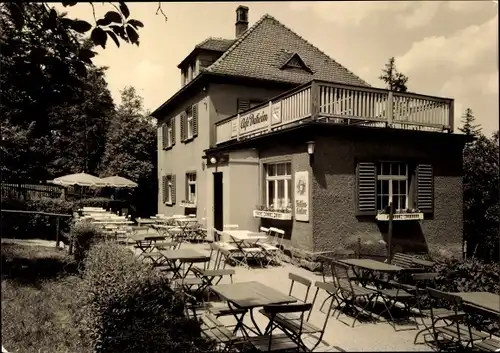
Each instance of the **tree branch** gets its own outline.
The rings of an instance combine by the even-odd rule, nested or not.
[[[94,20],[97,26],[97,21],[96,17],[94,4],[91,2],[89,2],[92,8],[93,16]]]
[[[163,11],[162,8],[162,3],[160,2],[158,2],[158,7],[156,13],[157,16],[159,13],[164,17],[165,21],[167,21],[167,17]]]

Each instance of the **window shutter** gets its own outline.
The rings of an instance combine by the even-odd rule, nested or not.
[[[168,125],[165,122],[162,126],[162,147],[164,150],[167,149],[168,145],[167,130]]]
[[[168,182],[167,177],[165,174],[163,177],[162,175],[162,191],[163,203],[166,203],[168,197],[168,193],[167,182]]]
[[[417,179],[417,207],[423,214],[428,214],[433,212],[434,202],[433,168],[432,165],[424,164],[419,164],[417,167],[417,171],[416,175]]]
[[[195,103],[192,107],[193,123],[193,137],[196,137],[198,134],[198,108],[197,110],[198,105],[196,104]]]
[[[172,204],[175,204],[176,202],[176,179],[175,175],[171,175],[172,191]]]
[[[175,123],[175,117],[173,117],[170,122],[172,130],[172,146],[175,145],[175,138],[176,134]]]
[[[237,110],[239,114],[241,112],[247,110],[250,108],[250,101],[248,100],[238,99],[237,102]]]
[[[184,142],[186,138],[187,116],[185,112],[182,112],[180,116],[180,128],[181,138],[181,142]]]
[[[364,215],[376,215],[377,211],[376,206],[376,164],[371,162],[359,162],[356,170],[357,188],[357,215],[363,216]]]

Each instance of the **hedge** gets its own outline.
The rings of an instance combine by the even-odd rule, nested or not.
[[[81,311],[77,320],[82,335],[96,353],[129,353],[136,352],[151,353],[184,352],[200,352],[213,351],[213,345],[201,337],[200,322],[185,317],[183,301],[170,286],[168,279],[159,272],[153,270],[150,266],[139,261],[130,250],[111,242],[104,242],[91,247],[86,260],[82,283],[77,295],[81,298]]]

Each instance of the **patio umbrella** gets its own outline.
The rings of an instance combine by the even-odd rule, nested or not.
[[[75,173],[77,174],[72,174],[64,176],[59,177],[49,182],[53,184],[65,186],[75,186],[73,185],[92,187],[105,187],[106,183],[102,181],[102,179],[92,175],[84,173]]]
[[[115,175],[115,176],[106,177],[101,179],[101,180],[107,184],[105,185],[109,187],[120,188],[134,188],[138,186],[138,184],[126,178]]]

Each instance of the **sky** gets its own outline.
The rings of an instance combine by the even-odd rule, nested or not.
[[[162,3],[162,9],[168,19],[156,14],[159,3],[128,3],[132,18],[142,21],[145,26],[139,30],[140,46],[123,43],[119,49],[111,40],[104,50],[100,48],[94,61],[96,65],[109,67],[106,76],[109,88],[116,103],[120,102],[120,90],[131,84],[144,99],[145,108],[153,111],[181,88],[181,76],[177,65],[193,50],[194,46],[208,37],[234,38],[237,5],[248,5],[250,26],[266,13],[271,15],[375,87],[384,87],[378,78],[389,57],[395,57],[398,70],[409,77],[408,87],[411,92],[455,99],[455,126],[460,126],[461,116],[466,108],[471,108],[486,135],[499,129],[498,76],[498,3],[493,1],[425,1],[259,2],[174,2]],[[93,22],[92,7],[87,3],[80,3],[71,8],[55,7],[67,11],[70,16]],[[94,3],[97,19],[112,8],[110,4]]]

